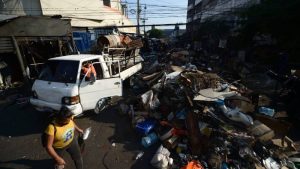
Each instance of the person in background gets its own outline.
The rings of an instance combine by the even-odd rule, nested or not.
[[[80,133],[83,134],[83,130],[78,127],[73,120],[73,113],[66,107],[62,107],[54,119],[52,123],[49,124],[45,131],[47,135],[47,140],[46,149],[48,153],[55,161],[55,166],[58,168],[64,168],[65,165],[67,165],[65,159],[64,161],[63,154],[67,151],[71,156],[75,164],[76,168],[77,169],[83,169],[83,162],[81,154],[79,145],[78,144],[77,139],[74,139],[75,134],[75,130]]]

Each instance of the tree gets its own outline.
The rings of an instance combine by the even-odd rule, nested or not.
[[[149,37],[152,38],[162,38],[164,35],[162,30],[156,29],[152,29],[148,31]]]

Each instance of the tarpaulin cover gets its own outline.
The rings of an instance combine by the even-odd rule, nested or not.
[[[91,34],[87,32],[73,32],[73,35],[76,46],[81,53],[84,53],[89,51],[90,50],[92,46],[95,41],[92,41],[91,38]]]

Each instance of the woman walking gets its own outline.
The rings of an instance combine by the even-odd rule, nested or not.
[[[78,127],[73,120],[73,113],[66,107],[62,107],[53,121],[48,126],[45,131],[47,135],[47,140],[46,149],[49,155],[54,159],[56,164],[55,163],[56,168],[63,168],[66,164],[65,159],[64,161],[63,154],[66,152],[68,152],[72,158],[75,164],[76,168],[77,169],[83,169],[83,162],[80,150],[78,143],[76,139],[74,139],[75,134],[75,130],[80,133],[82,134],[83,130]]]

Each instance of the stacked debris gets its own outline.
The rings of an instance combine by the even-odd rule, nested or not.
[[[286,137],[283,133],[277,132],[276,126],[282,123],[281,119],[276,122],[276,110],[266,107],[269,99],[265,96],[260,95],[255,103],[248,93],[245,89],[241,90],[237,87],[223,79],[216,74],[198,71],[196,66],[185,62],[180,62],[185,66],[172,66],[165,63],[161,63],[154,61],[140,74],[132,80],[133,89],[136,94],[136,98],[120,105],[120,113],[129,115],[132,121],[132,125],[141,136],[141,144],[146,148],[150,147],[155,144],[160,143],[160,146],[150,162],[156,168],[175,168],[188,169],[193,168],[202,169],[211,168],[215,169],[240,168],[265,168],[269,169],[290,168],[299,168],[300,153],[295,143]],[[178,60],[178,53],[186,53],[178,51],[174,60]],[[281,126],[281,128],[287,128],[287,124]],[[271,122],[265,119],[272,119]]]
[[[105,47],[106,46],[112,48],[118,48],[122,47],[127,48],[139,48],[143,47],[143,44],[141,38],[132,37],[125,35],[103,35],[105,36],[100,36],[97,41],[97,43],[101,49]]]

